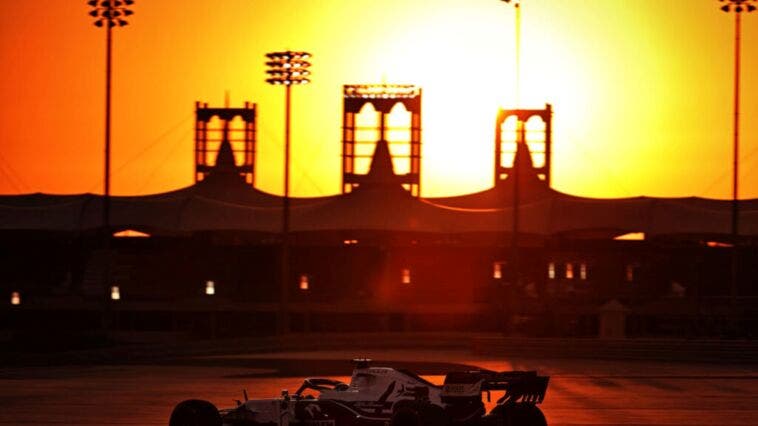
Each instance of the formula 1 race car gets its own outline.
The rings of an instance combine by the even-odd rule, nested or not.
[[[179,403],[172,412],[168,426],[241,426],[246,425],[291,426],[546,426],[545,417],[536,405],[544,400],[549,378],[537,375],[535,371],[515,371],[499,372],[484,370],[447,373],[442,386],[435,385],[409,371],[384,367],[372,367],[368,360],[356,360],[356,365],[349,384],[326,378],[308,378],[292,396],[285,390],[279,398],[251,400],[238,401],[237,407],[219,410],[209,402],[201,400],[189,400]],[[486,395],[489,401],[492,391],[503,391],[494,408],[487,414],[481,395]]]

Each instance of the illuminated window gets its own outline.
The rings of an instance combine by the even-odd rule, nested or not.
[[[299,277],[299,289],[303,291],[305,291],[309,290],[309,278],[306,274],[301,274]]]
[[[16,291],[15,291],[11,293],[11,296],[10,301],[12,305],[20,305],[21,303],[21,299],[20,292]]]
[[[551,280],[556,278],[556,272],[555,263],[553,262],[549,262],[548,265],[548,278],[551,279]]]
[[[346,245],[354,245],[358,243],[358,240],[356,239],[345,239],[344,241],[343,239],[343,244]]]
[[[120,300],[121,296],[120,295],[120,290],[119,286],[112,286],[111,289],[111,299],[114,300]]]
[[[627,282],[633,282],[635,278],[635,265],[631,264],[627,264],[626,267],[625,274],[625,278]]]
[[[587,278],[587,264],[583,262],[580,265],[580,279],[582,280],[586,280]]]
[[[568,279],[573,279],[574,277],[574,267],[572,263],[566,263],[565,266],[565,278]]]
[[[707,247],[715,248],[717,247],[724,248],[733,247],[734,245],[730,243],[727,243],[715,241],[707,241],[706,244]]]
[[[504,262],[493,262],[493,266],[492,277],[495,279],[502,279],[503,277],[503,272]]]
[[[411,270],[408,268],[403,268],[401,272],[401,282],[404,284],[410,284],[411,282]]]
[[[205,290],[205,294],[208,295],[214,295],[215,293],[215,282],[211,280],[207,280],[209,281],[206,281]]]
[[[620,240],[639,241],[643,241],[647,238],[644,232],[631,232],[633,233],[629,233],[614,237],[614,240]]]

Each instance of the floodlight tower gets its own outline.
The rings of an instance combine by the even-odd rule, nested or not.
[[[513,4],[515,9],[515,77],[515,102],[517,108],[520,104],[520,60],[521,16],[521,0],[513,0]],[[507,3],[511,3],[512,0],[501,0]]]
[[[133,0],[90,0],[86,3],[93,8],[89,13],[95,20],[94,25],[98,27],[106,27],[106,90],[105,113],[105,167],[103,217],[103,225],[105,229],[105,233],[108,234],[110,226],[110,152],[111,114],[111,85],[112,41],[112,29],[117,26],[122,27],[128,24],[125,18],[135,13],[127,8],[135,3]]]
[[[290,158],[291,89],[293,85],[304,85],[310,83],[308,77],[311,72],[307,69],[312,65],[306,60],[312,57],[310,53],[302,51],[291,51],[287,51],[266,53],[268,60],[266,64],[269,68],[266,72],[269,76],[265,82],[274,85],[283,85],[285,89],[285,138],[284,173],[284,186],[282,228],[282,244],[280,302],[280,318],[278,322],[278,333],[283,334],[289,332],[288,303],[289,262],[289,233],[290,205],[289,188],[290,172],[289,168]]]
[[[513,166],[514,172],[508,179],[513,179],[513,196],[512,239],[511,243],[512,247],[512,265],[514,282],[519,284],[520,276],[518,257],[518,238],[520,215],[519,216],[520,200],[520,166],[515,160],[515,154]],[[520,43],[521,21],[521,0],[513,0],[513,4],[515,9],[515,100],[516,108],[520,108]],[[520,143],[526,143],[525,136],[525,122],[518,119],[516,131],[516,147]],[[501,0],[507,3],[511,3],[511,0]],[[500,133],[499,126],[496,133]]]
[[[724,4],[720,9],[725,12],[735,12],[735,36],[734,53],[735,57],[734,74],[734,112],[733,135],[733,174],[731,231],[734,245],[732,253],[730,300],[735,318],[737,314],[736,307],[738,291],[738,282],[739,274],[737,238],[739,234],[739,203],[738,192],[739,138],[739,103],[740,65],[741,17],[743,12],[751,12],[756,11],[755,0],[719,0]]]
[[[735,12],[735,41],[734,50],[735,54],[734,77],[734,113],[733,136],[733,177],[732,200],[732,217],[731,230],[733,238],[736,240],[739,230],[738,226],[739,208],[738,192],[739,134],[739,111],[740,59],[741,25],[741,16],[743,12],[752,12],[756,10],[755,0],[720,0],[721,3],[726,3],[720,9],[725,12]]]
[[[230,143],[233,154],[239,154],[243,159],[241,164],[232,164],[239,175],[249,184],[254,185],[255,177],[256,143],[256,103],[245,102],[243,108],[230,108],[228,102],[224,108],[209,107],[207,103],[196,102],[195,141],[195,183],[204,180],[213,173],[217,166],[221,147],[225,139]],[[243,124],[241,129],[229,128],[229,123],[239,117]],[[222,123],[220,128],[211,125],[213,118],[218,118]]]
[[[356,167],[359,159],[368,157],[373,159],[373,154],[368,155],[359,153],[359,146],[374,145],[381,140],[389,143],[387,134],[392,130],[407,131],[408,139],[400,143],[407,144],[407,154],[391,154],[393,159],[398,158],[407,162],[408,172],[404,174],[397,174],[397,181],[405,186],[413,196],[420,197],[421,137],[421,108],[422,90],[419,86],[404,84],[359,84],[343,86],[343,121],[342,160],[342,192],[347,193],[359,186],[366,176],[357,174]],[[378,124],[370,127],[379,135],[377,140],[363,140],[357,136],[360,130],[365,130],[369,127],[357,127],[357,117],[366,104],[371,104],[379,114]],[[410,121],[408,126],[389,127],[388,118],[397,104],[401,104],[410,115]]]

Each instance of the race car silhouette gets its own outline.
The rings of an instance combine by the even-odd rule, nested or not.
[[[237,407],[219,410],[209,402],[201,400],[189,400],[181,402],[174,408],[168,426],[433,426],[543,426],[547,424],[544,415],[536,405],[544,400],[549,378],[532,371],[513,371],[499,372],[484,370],[449,372],[440,387],[407,370],[370,366],[370,360],[355,360],[356,364],[349,384],[326,378],[308,378],[292,396],[284,390],[279,398],[247,400],[238,402]],[[487,414],[482,398],[484,394],[490,399],[492,390],[505,392]]]

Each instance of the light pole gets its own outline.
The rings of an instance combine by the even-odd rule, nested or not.
[[[513,189],[512,195],[513,199],[512,208],[511,263],[510,267],[512,279],[511,287],[517,287],[520,283],[519,246],[519,237],[518,239],[520,217],[519,213],[520,205],[520,165],[518,161],[519,144],[524,142],[524,130],[523,123],[520,117],[517,117],[516,132],[515,138],[516,148],[514,154],[512,172],[508,177],[508,181],[512,181]],[[500,0],[506,3],[513,3],[515,10],[515,61],[514,65],[515,71],[515,108],[519,108],[520,104],[520,64],[521,0]],[[506,332],[509,324],[504,324],[503,332]],[[503,132],[499,125],[496,132]],[[501,301],[500,308],[501,310],[505,309]],[[509,310],[513,305],[508,303]],[[508,294],[505,299],[511,299]],[[509,293],[513,295],[513,290]],[[506,321],[510,322],[508,318]]]
[[[757,8],[752,4],[757,0],[720,0],[720,2],[725,3],[720,9],[725,12],[735,12],[735,38],[734,53],[735,57],[734,74],[734,112],[733,135],[733,177],[732,200],[732,218],[731,229],[732,235],[736,242],[739,230],[739,203],[738,194],[739,132],[739,109],[740,61],[741,16],[743,12],[753,12]]]
[[[512,245],[513,271],[514,283],[518,284],[520,276],[518,253],[518,238],[520,215],[519,216],[520,202],[520,165],[518,161],[519,144],[525,143],[525,132],[523,120],[518,116],[515,132],[516,151],[514,154],[512,175],[507,178],[513,182],[513,190]],[[513,0],[515,11],[515,102],[516,109],[520,107],[520,48],[521,40],[521,0]],[[512,0],[501,0],[506,3],[511,3]]]
[[[123,27],[129,23],[124,19],[134,13],[128,7],[134,4],[134,0],[90,0],[86,3],[93,8],[88,14],[95,19],[94,26],[106,28],[106,90],[105,113],[105,167],[103,217],[104,231],[109,239],[110,217],[110,153],[111,143],[110,139],[111,133],[111,86],[112,30],[115,26]]]
[[[134,13],[128,7],[134,4],[134,0],[90,0],[86,3],[93,8],[88,14],[95,19],[94,26],[106,28],[106,90],[105,109],[104,192],[102,215],[104,240],[103,245],[107,252],[107,257],[104,276],[104,310],[102,318],[102,327],[107,330],[110,326],[110,299],[116,300],[108,291],[111,286],[111,256],[109,248],[111,235],[110,228],[110,165],[111,135],[111,97],[112,29],[117,26],[122,27],[128,25],[126,18]]]
[[[720,9],[725,12],[735,12],[735,38],[734,53],[735,57],[734,74],[734,96],[733,149],[733,174],[731,230],[733,242],[731,267],[730,303],[732,307],[732,311],[736,328],[737,320],[737,303],[739,270],[738,259],[738,247],[737,240],[739,233],[739,209],[738,186],[739,177],[738,173],[739,159],[739,116],[740,92],[739,88],[740,80],[740,53],[741,31],[741,16],[743,12],[752,12],[756,10],[755,0],[720,0],[721,3],[725,3]]]
[[[521,0],[503,0],[506,4],[512,1],[515,9],[515,86],[515,100],[516,108],[520,107],[520,61],[521,27]]]
[[[311,53],[300,51],[284,51],[278,52],[266,53],[268,60],[266,64],[269,68],[266,72],[269,76],[266,80],[268,84],[285,86],[285,144],[284,167],[284,188],[282,220],[282,251],[281,262],[280,307],[278,326],[278,333],[283,334],[289,332],[289,320],[288,307],[289,291],[288,287],[289,279],[289,232],[290,210],[289,184],[290,176],[290,139],[291,117],[291,91],[292,85],[302,85],[310,83],[308,77],[311,72],[307,69],[312,65],[306,60],[311,57]]]

